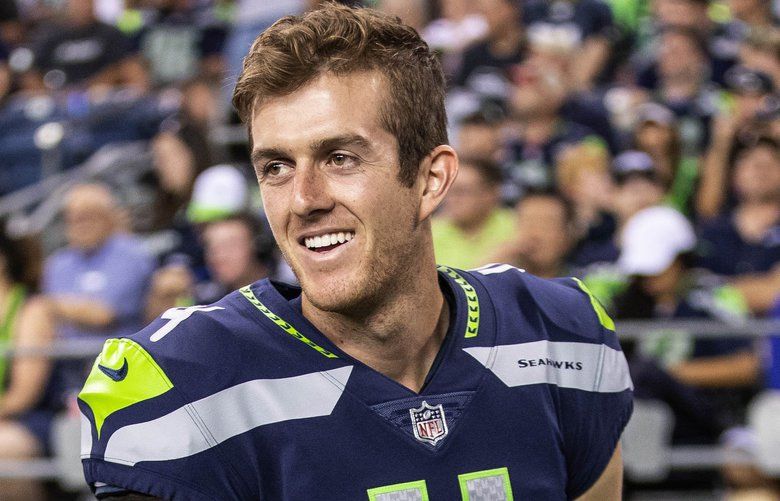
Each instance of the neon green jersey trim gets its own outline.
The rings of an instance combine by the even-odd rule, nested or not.
[[[244,297],[267,317],[288,334],[315,350],[327,358],[339,358],[337,355],[321,347],[309,339],[294,327],[267,308],[253,293],[249,286],[246,286],[240,289],[240,291]]]
[[[480,311],[479,300],[476,292],[472,285],[467,282],[461,275],[454,270],[444,265],[438,265],[438,269],[443,272],[453,279],[464,291],[467,301],[467,306],[468,310],[466,331],[464,337],[467,338],[472,338],[478,335],[480,316]]]
[[[174,386],[160,367],[143,347],[129,339],[109,339],[105,343],[102,351],[95,362],[83,388],[78,397],[92,409],[98,438],[105,420],[115,412],[141,402],[164,394]],[[112,371],[118,371],[122,379],[117,380],[104,373],[100,366]]]
[[[513,494],[509,477],[508,468],[503,467],[494,469],[474,472],[458,475],[458,480],[463,501],[467,501],[471,500],[469,493],[468,482],[474,480],[489,477],[501,476],[505,497],[503,501],[513,501]]]
[[[585,293],[589,296],[591,304],[597,315],[602,326],[613,331],[615,330],[615,323],[598,300],[591,292],[585,284],[577,278],[573,277],[572,278]]]
[[[396,484],[369,489],[367,491],[369,501],[382,501],[380,496],[384,494],[390,494],[410,490],[416,490],[420,492],[422,501],[429,501],[427,486],[425,480],[420,480],[409,482]]]

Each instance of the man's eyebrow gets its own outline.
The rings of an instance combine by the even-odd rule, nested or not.
[[[263,159],[278,158],[285,158],[289,157],[289,154],[280,149],[274,148],[261,148],[253,150],[250,156],[251,164],[256,167]]]
[[[363,136],[358,134],[347,134],[318,140],[310,143],[310,147],[311,151],[326,151],[351,146],[367,149],[371,149],[371,142]]]

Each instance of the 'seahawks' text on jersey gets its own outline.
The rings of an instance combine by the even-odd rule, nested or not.
[[[301,315],[299,289],[262,280],[210,306],[173,309],[133,337],[108,340],[81,393],[79,403],[83,416],[82,459],[87,480],[175,500],[460,500],[560,500],[578,497],[596,481],[609,461],[632,410],[631,380],[610,319],[582,284],[573,279],[543,280],[506,265],[495,265],[467,272],[440,267],[440,284],[451,307],[450,329],[421,393],[415,393],[342,352]]]

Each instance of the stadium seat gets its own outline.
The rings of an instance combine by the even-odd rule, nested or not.
[[[632,480],[639,482],[651,482],[660,481],[666,478],[671,468],[671,441],[674,424],[674,414],[668,405],[663,402],[656,400],[636,399],[632,416],[623,434],[622,445],[625,473]]]
[[[756,462],[758,467],[767,474],[773,476],[780,476],[780,436],[780,390],[768,390],[756,397],[752,402],[748,410],[748,422],[750,427],[756,435]]]

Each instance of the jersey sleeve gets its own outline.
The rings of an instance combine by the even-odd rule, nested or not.
[[[200,395],[193,395],[193,390],[207,386],[196,381],[213,381],[219,377],[199,361],[197,352],[205,349],[193,331],[205,331],[209,334],[217,334],[215,325],[204,321],[205,314],[185,322],[180,321],[189,311],[180,309],[154,322],[132,337],[107,340],[92,368],[78,399],[82,422],[81,456],[85,477],[92,489],[105,485],[171,500],[205,500],[251,497],[224,457],[207,424],[208,418],[198,404]],[[223,356],[228,367],[232,360],[229,352]],[[167,333],[164,337],[151,341],[155,334]],[[179,321],[171,333],[169,326]]]
[[[543,319],[536,335],[547,344],[552,359],[570,361],[574,370],[548,372],[557,375],[549,380],[551,393],[555,401],[558,423],[567,470],[567,495],[572,500],[586,492],[599,478],[612,456],[633,409],[633,388],[626,359],[619,345],[614,323],[600,303],[580,280],[572,278],[546,280],[524,273],[515,275],[522,278],[525,290],[532,299],[533,311]]]
[[[576,279],[567,279],[560,282],[577,292],[579,299],[571,309],[571,314],[583,316],[578,321],[583,329],[583,340],[589,349],[583,351],[583,356],[596,366],[589,389],[558,388],[560,414],[559,418],[568,472],[567,492],[571,500],[585,493],[598,479],[604,471],[616,448],[621,435],[630,417],[633,406],[633,387],[628,370],[628,364],[620,347],[613,322],[602,306],[582,282]]]

